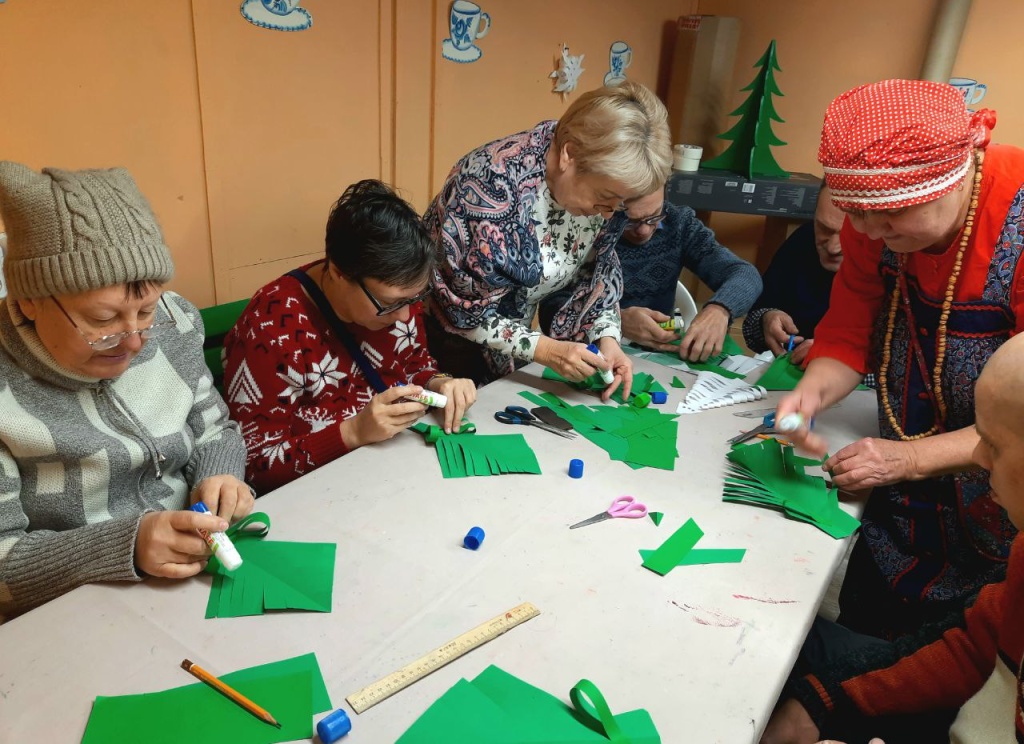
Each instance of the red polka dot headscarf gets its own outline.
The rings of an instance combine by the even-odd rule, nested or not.
[[[963,95],[951,85],[927,81],[894,79],[857,87],[836,98],[826,111],[818,157],[824,167],[825,179],[835,204],[844,209],[896,209],[937,199],[957,187],[968,173],[974,148],[986,148],[995,124],[995,113],[985,108],[973,114],[966,109]]]

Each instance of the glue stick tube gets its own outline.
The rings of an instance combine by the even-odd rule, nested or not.
[[[425,405],[440,408],[446,408],[448,400],[445,395],[435,392],[423,388],[422,393],[416,396],[408,396],[408,400],[413,400],[421,403]],[[406,383],[394,383],[398,386],[404,386]]]
[[[606,384],[611,384],[614,380],[614,373],[610,370],[598,368],[598,372],[602,380]],[[596,344],[589,344],[586,349],[603,360],[605,359]]]
[[[198,529],[199,534],[204,538],[213,553],[227,571],[234,571],[242,565],[243,560],[229,537],[223,532],[210,532],[203,529]],[[190,507],[192,511],[203,514],[210,514],[209,509],[200,501]]]
[[[777,430],[783,433],[792,433],[803,427],[805,421],[801,413],[794,413],[785,415],[776,425]]]
[[[681,334],[684,329],[684,325],[681,314],[680,309],[676,307],[673,318],[659,323],[658,325],[663,329],[671,331],[675,331]]]

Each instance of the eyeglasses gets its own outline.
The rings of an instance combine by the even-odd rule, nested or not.
[[[156,323],[144,328],[112,334],[102,336],[94,340],[90,340],[86,333],[80,328],[56,297],[50,297],[76,330],[90,347],[97,351],[109,350],[115,348],[130,337],[137,334],[143,339],[147,339],[162,332],[167,329],[176,326],[176,321],[168,308],[164,299],[161,294],[160,301],[170,319]]]
[[[431,292],[429,285],[422,291],[413,297],[401,300],[386,306],[382,305],[367,288],[361,279],[357,279],[357,284],[376,309],[377,316],[384,316],[393,313],[402,308],[419,302],[426,298]]]
[[[644,218],[627,220],[626,229],[635,229],[641,226],[657,227],[662,220],[666,217],[666,213],[662,212],[660,214]]]

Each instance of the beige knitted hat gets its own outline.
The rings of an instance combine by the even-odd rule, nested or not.
[[[7,234],[7,248],[3,266],[10,299],[27,299],[64,294],[73,294],[135,281],[167,282],[173,275],[173,263],[152,210],[128,172],[122,168],[74,171],[46,168],[40,174],[18,163],[0,161],[0,212]]]

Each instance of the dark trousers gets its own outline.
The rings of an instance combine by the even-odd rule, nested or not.
[[[831,739],[849,744],[867,744],[874,737],[880,738],[887,744],[949,744],[948,731],[958,710],[939,710],[922,713],[870,717],[857,713],[833,716],[822,724],[820,739]],[[840,664],[844,657],[866,655],[890,646],[891,642],[868,635],[855,632],[847,628],[819,617],[815,620],[802,648],[793,672],[795,678]]]

